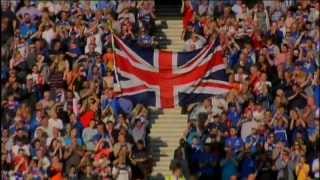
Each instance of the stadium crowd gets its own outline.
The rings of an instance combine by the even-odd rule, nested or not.
[[[149,173],[152,161],[147,149],[148,143],[146,137],[149,128],[148,108],[140,104],[134,106],[129,100],[115,98],[113,89],[115,85],[114,68],[111,42],[109,37],[111,28],[123,41],[145,47],[153,47],[155,43],[153,34],[155,26],[155,4],[153,0],[137,1],[124,0],[114,1],[1,1],[1,113],[1,171],[2,179],[102,179],[145,179]],[[242,84],[240,91],[232,90],[229,94],[211,97],[188,107],[189,117],[188,126],[177,150],[172,164],[173,176],[183,176],[198,179],[259,179],[304,180],[310,178],[319,179],[319,129],[320,107],[320,45],[319,18],[320,4],[317,0],[287,1],[276,0],[262,2],[250,7],[238,0],[213,1],[203,0],[184,0],[182,8],[184,30],[181,37],[186,41],[185,50],[190,51],[201,48],[209,41],[218,39],[225,53],[225,61],[230,82]]]
[[[229,81],[241,84],[240,90],[233,90],[226,95],[219,95],[208,98],[201,102],[193,104],[188,107],[189,117],[189,125],[175,152],[175,158],[171,164],[176,173],[190,174],[193,179],[221,179],[225,180],[246,179],[260,179],[297,180],[319,179],[319,140],[320,100],[320,21],[319,17],[320,7],[319,1],[311,1],[305,0],[297,1],[269,0],[261,1],[250,7],[240,0],[229,3],[225,1],[194,1],[186,0],[182,7],[184,31],[181,38],[185,40],[185,51],[191,51],[203,47],[207,42],[218,38],[225,54],[224,61],[227,66]]]
[[[22,0],[24,1],[1,1],[1,83],[2,87],[1,96],[1,179],[50,179],[54,180],[65,179],[145,179],[150,171],[152,161],[146,147],[146,136],[149,128],[148,113],[147,107],[139,104],[134,107],[130,101],[125,99],[115,98],[113,89],[114,83],[114,67],[110,37],[111,29],[126,42],[131,42],[143,47],[149,47],[153,45],[153,38],[151,34],[154,27],[154,0],[140,1],[38,1]]]

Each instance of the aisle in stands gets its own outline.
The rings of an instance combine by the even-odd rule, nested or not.
[[[205,1],[185,1],[181,9],[184,14],[183,20],[184,30],[182,37],[185,41],[185,51],[192,51],[203,47],[212,38],[219,37],[225,53],[225,61],[230,82],[240,83],[243,88],[239,91],[232,91],[224,96],[215,96],[198,103],[193,104],[188,107],[189,125],[186,129],[180,147],[176,149],[172,167],[173,173],[180,174],[191,174],[191,178],[198,179],[221,179],[225,180],[244,179],[279,179],[294,180],[319,179],[319,129],[320,107],[320,21],[319,17],[320,5],[319,1],[302,1],[278,0],[270,1],[266,0],[249,7],[239,0],[235,1]]]
[[[115,98],[114,86],[114,64],[109,26],[126,43],[144,48],[157,47],[156,39],[153,35],[155,28],[155,4],[154,0],[138,1],[123,0],[117,1],[42,1],[1,1],[1,131],[1,173],[2,179],[118,179],[146,179],[150,171],[152,160],[147,151],[148,142],[146,137],[149,127],[148,108],[140,104],[136,105],[125,99]],[[315,0],[266,0],[248,7],[245,3],[239,0],[210,1],[206,0],[184,0],[182,8],[184,30],[180,37],[185,40],[185,52],[200,49],[210,41],[219,39],[222,47],[230,83],[240,83],[242,88],[238,91],[233,90],[225,95],[215,96],[188,106],[189,124],[177,150],[171,167],[173,175],[167,179],[181,178],[206,179],[277,179],[302,180],[310,178],[319,179],[319,148],[320,90],[320,17],[320,3]]]

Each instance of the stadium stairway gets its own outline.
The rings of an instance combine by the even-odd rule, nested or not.
[[[151,127],[149,135],[150,150],[154,161],[151,177],[148,179],[153,180],[160,180],[165,179],[165,177],[171,174],[170,168],[170,164],[173,158],[174,152],[179,144],[179,140],[182,136],[183,132],[187,126],[187,115],[183,115],[180,108],[176,108],[172,109],[165,109],[161,110],[155,109],[151,110],[150,119],[151,123]],[[184,41],[180,39],[183,28],[182,23],[182,17],[180,11],[180,5],[160,5],[156,7],[158,20],[156,20],[157,29],[156,34],[158,37],[162,37],[159,42],[159,48],[165,50],[178,52],[183,50],[184,45]]]
[[[181,109],[177,108],[175,109],[167,109],[161,110],[157,112],[155,111],[151,112],[151,116],[150,119],[152,123],[150,133],[149,135],[150,149],[154,162],[154,167],[150,179],[153,180],[160,180],[171,174],[170,168],[170,164],[174,154],[175,149],[179,146],[179,140],[182,136],[183,132],[187,126],[187,115],[181,114]]]
[[[172,51],[177,52],[182,51],[184,47],[184,42],[181,38],[181,36],[183,28],[182,21],[182,17],[180,11],[180,6],[174,5],[159,5],[161,6],[157,7],[158,11],[157,13],[158,19],[156,23],[159,27],[157,32],[156,33],[157,36],[164,37],[160,40],[159,45],[159,47],[164,50]]]

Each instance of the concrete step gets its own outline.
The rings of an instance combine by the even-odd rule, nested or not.
[[[177,149],[174,147],[151,147],[150,151],[154,153],[162,152],[160,153],[165,154],[169,155],[170,154],[174,154],[174,151]]]
[[[188,119],[184,118],[179,117],[181,118],[176,117],[178,118],[170,118],[164,119],[166,118],[160,119],[153,119],[154,121],[154,123],[162,123],[160,124],[166,123],[164,124],[169,123],[177,123],[184,124],[188,121],[186,120]],[[152,120],[152,118],[149,119]]]
[[[172,43],[183,41],[184,42],[181,38],[181,32],[179,36],[172,36],[170,40],[172,41],[170,42],[174,42]]]
[[[169,39],[171,38],[169,37],[177,37],[175,36],[181,37],[182,31],[183,30],[178,30],[182,28],[180,27],[173,27],[177,29],[163,29],[163,31],[166,35],[168,40]]]
[[[173,157],[169,156],[161,156],[160,159],[161,161],[170,162],[171,162],[171,161]]]
[[[188,118],[188,115],[184,114],[169,113],[165,113],[167,114],[153,114],[149,116],[152,117],[156,117],[160,119],[165,118],[180,118],[178,117],[183,118]]]
[[[180,139],[176,139],[181,137],[179,136],[165,136],[164,134],[158,135],[153,135],[152,131],[150,136],[148,136],[152,139],[150,140],[154,140],[153,143],[153,145],[168,146],[178,144],[179,140]],[[162,139],[160,141],[155,139],[160,139],[158,138]]]
[[[166,22],[168,25],[173,24],[181,24],[181,26],[183,21],[181,20],[166,20]]]
[[[170,132],[163,130],[159,130],[155,131],[152,131],[153,137],[162,137],[164,139],[173,138],[177,139],[175,138],[182,138],[182,132]],[[184,131],[183,129],[182,131]],[[164,135],[165,134],[167,135]]]
[[[189,117],[185,114],[179,114],[175,112],[170,112],[170,113],[152,114],[152,116],[158,116],[159,118],[162,117],[168,118],[169,117]]]
[[[163,133],[164,136],[165,134],[166,133],[173,134],[181,132],[180,133],[180,134],[183,133],[179,130],[185,130],[187,126],[187,124],[185,124],[185,127],[181,129],[173,128],[161,128],[151,129],[151,131],[149,132],[156,133]]]
[[[179,142],[176,141],[178,140],[170,140],[166,139],[167,142],[163,143],[157,142],[152,143],[152,147],[151,147],[152,149],[161,148],[173,148],[178,147],[179,143]]]
[[[167,114],[172,114],[170,113],[177,114],[181,114],[181,108],[167,108],[169,109],[166,108],[161,110],[164,112],[162,113]]]
[[[173,151],[178,147],[170,147],[172,146],[168,147],[160,147],[152,146],[151,145],[150,150],[159,150],[157,149],[165,150],[169,150]]]
[[[167,46],[168,49],[171,49],[169,48],[176,49],[183,50],[185,46],[186,45],[171,45],[173,44]]]
[[[184,44],[178,45],[177,44],[173,45],[171,45],[173,44],[169,45],[168,44],[167,49],[173,48],[171,49],[176,49],[183,50],[185,46]]]
[[[164,147],[178,147],[179,143],[179,142],[172,140],[164,143],[160,142],[153,142],[152,144],[152,148],[157,148],[162,147],[166,148]]]
[[[166,173],[170,172],[170,171],[169,167],[157,166],[154,167],[156,168],[152,169],[157,172]]]
[[[175,134],[179,133],[182,134],[181,130],[184,131],[186,129],[187,125],[185,125],[185,127],[180,129],[174,128],[169,128],[171,129],[165,128],[161,128],[151,129],[151,131],[149,132],[153,133],[157,133],[153,135],[156,136],[154,137],[158,136],[158,133],[163,133],[160,135],[165,136],[167,132],[169,134],[167,135]]]
[[[174,46],[172,45],[179,46],[184,46],[185,44],[186,43],[182,40],[180,41],[171,41],[172,43],[168,46]]]
[[[166,33],[167,32],[180,32],[180,34],[181,34],[183,26],[181,25],[177,25],[179,24],[175,25],[171,25],[167,27],[169,28],[162,29],[162,32]]]
[[[182,125],[187,124],[187,120],[182,118],[178,119],[180,118],[171,118],[173,119],[169,118],[171,119],[158,119],[153,122],[157,122],[151,125],[154,126],[156,126],[161,125],[159,126],[168,125],[170,126],[171,124],[173,127]]]

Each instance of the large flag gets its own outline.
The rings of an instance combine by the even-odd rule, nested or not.
[[[198,50],[191,52],[172,52],[155,49],[148,49],[129,46],[118,37],[114,35],[114,42],[116,46],[115,51],[115,64],[118,82],[120,86],[119,96],[130,98],[135,103],[141,103],[145,105],[163,108],[170,108],[189,104],[200,100],[214,94],[223,94],[228,92],[232,88],[231,84],[227,82],[227,77],[225,73],[225,66],[223,62],[223,53],[218,41],[213,42]]]

